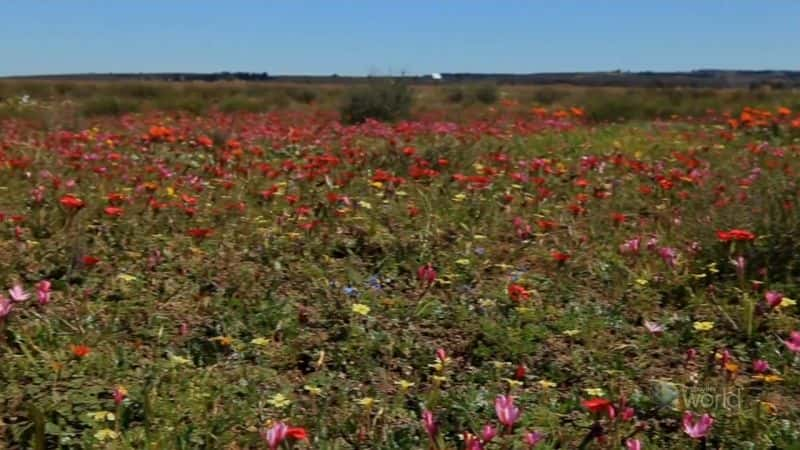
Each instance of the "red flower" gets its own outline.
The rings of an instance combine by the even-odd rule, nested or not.
[[[563,263],[570,259],[570,255],[569,254],[558,251],[554,251],[550,254],[552,258],[559,263]]]
[[[590,412],[595,413],[599,413],[613,411],[612,401],[602,398],[592,398],[594,399],[585,400],[581,402],[583,406],[587,408]]]
[[[104,209],[105,214],[111,217],[119,217],[123,214],[124,210],[123,208],[110,206],[105,208]]]
[[[187,233],[190,236],[196,239],[203,239],[208,237],[213,234],[214,230],[209,228],[194,228],[188,230]]]
[[[99,262],[99,259],[95,257],[89,255],[82,257],[81,261],[85,266],[90,267],[94,266],[95,265]]]
[[[74,345],[70,348],[74,356],[78,358],[83,358],[88,355],[91,351],[90,347],[89,347],[85,345],[82,344],[78,345]]]
[[[756,238],[755,234],[747,230],[737,229],[733,229],[726,231],[717,231],[718,238],[721,242],[742,241],[751,241]]]
[[[68,209],[77,210],[81,209],[85,206],[85,202],[81,199],[69,194],[65,194],[67,195],[62,196],[60,200],[61,205]]]
[[[287,436],[295,440],[307,440],[309,436],[305,428],[299,427],[289,427],[287,432]]]
[[[510,299],[517,302],[530,298],[530,293],[521,285],[511,283],[507,288],[507,292]]]

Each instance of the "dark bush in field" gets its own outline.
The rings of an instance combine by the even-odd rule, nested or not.
[[[340,108],[342,120],[347,123],[361,123],[368,119],[391,121],[408,117],[413,103],[413,92],[407,84],[400,82],[383,82],[362,86],[357,86],[352,88],[345,93],[343,102]]]

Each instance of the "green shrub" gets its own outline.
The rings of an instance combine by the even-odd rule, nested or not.
[[[392,121],[408,117],[413,101],[413,92],[406,83],[394,81],[387,81],[352,87],[345,93],[343,102],[340,108],[342,119],[345,123],[360,123],[368,119],[387,121]]]
[[[482,84],[475,85],[472,89],[472,96],[475,101],[488,105],[494,104],[498,101],[499,97],[499,93],[498,89],[496,85],[492,83],[480,83]]]
[[[139,111],[140,107],[138,102],[114,97],[103,96],[92,98],[84,103],[81,108],[81,114],[88,116],[116,116]]]
[[[445,90],[445,99],[450,103],[460,103],[464,101],[465,97],[464,90],[460,87],[450,87]]]

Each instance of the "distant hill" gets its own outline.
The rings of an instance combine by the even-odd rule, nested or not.
[[[175,82],[198,81],[244,81],[325,84],[350,84],[379,79],[402,79],[414,84],[438,84],[476,82],[492,82],[500,84],[525,85],[544,85],[559,84],[587,86],[673,87],[724,88],[750,88],[768,86],[778,89],[800,87],[800,71],[746,70],[725,70],[705,69],[685,72],[631,72],[621,71],[512,74],[504,73],[441,73],[441,79],[435,79],[430,75],[420,75],[396,77],[356,77],[332,75],[325,76],[287,75],[274,76],[267,73],[239,72],[197,73],[96,73],[5,77],[5,79],[84,81],[162,81]]]

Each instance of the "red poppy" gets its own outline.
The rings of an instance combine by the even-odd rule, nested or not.
[[[81,344],[79,345],[73,345],[71,349],[73,355],[78,358],[83,358],[88,355],[91,351],[90,347],[89,347],[85,345]]]
[[[721,242],[740,241],[751,241],[756,238],[755,234],[749,231],[740,229],[733,229],[726,231],[717,231],[717,236]]]
[[[602,398],[592,398],[594,399],[585,400],[581,402],[583,406],[593,413],[597,413],[606,412],[611,408],[613,408],[612,403],[610,400]]]
[[[197,239],[203,239],[208,237],[213,234],[214,230],[209,228],[194,228],[188,230],[187,233],[190,236]]]
[[[99,262],[99,259],[95,257],[89,255],[85,255],[81,260],[84,265],[88,267],[91,267],[95,265]]]
[[[76,210],[83,208],[85,206],[85,202],[81,199],[75,196],[67,194],[61,197],[60,202],[64,207],[69,209]]]
[[[530,298],[530,293],[521,285],[511,283],[507,288],[507,292],[510,299],[517,302]]]
[[[111,207],[108,207],[104,208],[104,213],[109,216],[112,217],[119,217],[123,214],[124,210],[123,208],[109,206]]]
[[[287,431],[287,436],[295,440],[308,440],[308,434],[305,428],[301,427],[289,427]]]
[[[550,254],[552,258],[559,263],[563,263],[570,259],[570,255],[569,254],[558,251],[554,251]]]

